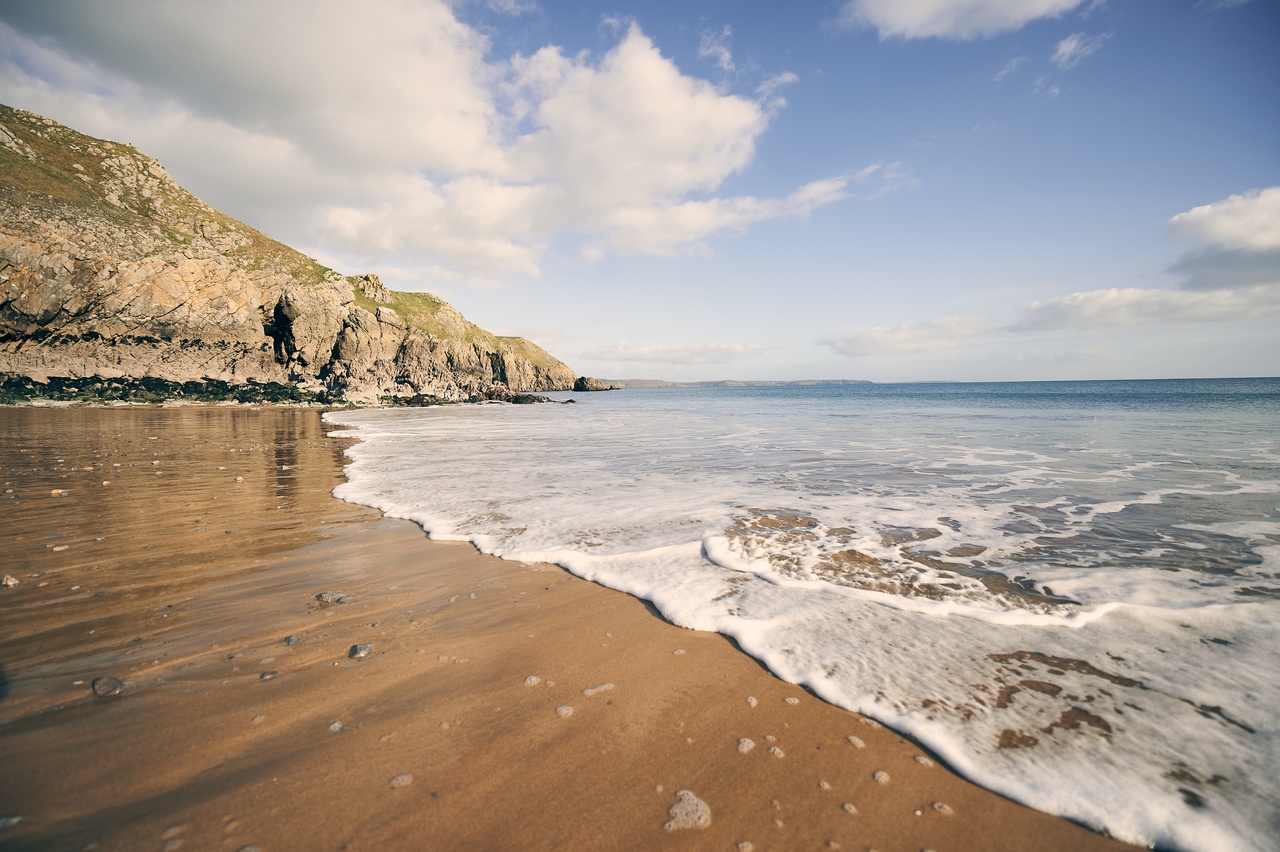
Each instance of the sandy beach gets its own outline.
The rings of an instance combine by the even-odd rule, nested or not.
[[[332,437],[318,410],[238,407],[0,408],[0,572],[18,581],[0,592],[0,848],[49,850],[600,849],[1092,850],[1131,848],[1061,819],[1026,809],[964,781],[903,737],[774,677],[722,636],[674,628],[637,600],[579,579],[554,566],[503,562],[463,544],[429,542],[417,527],[332,498],[349,440]]]

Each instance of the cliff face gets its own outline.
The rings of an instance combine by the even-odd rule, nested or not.
[[[288,383],[360,402],[422,394],[453,400],[572,388],[575,374],[566,366],[527,340],[493,336],[470,323],[449,305],[427,294],[391,292],[373,276],[345,277],[209,207],[174,183],[159,163],[128,146],[87,137],[40,116],[0,105],[0,372],[37,377],[150,377],[179,382],[208,380]]]

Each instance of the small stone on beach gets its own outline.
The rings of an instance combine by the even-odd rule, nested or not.
[[[411,774],[398,774],[390,780],[390,785],[391,789],[395,789],[406,786],[412,783],[413,777]]]
[[[328,726],[330,731],[335,732],[335,733],[341,731],[343,726],[341,721],[335,720]]]
[[[11,575],[6,574],[0,582],[0,585],[7,587],[12,587],[17,585],[22,581],[20,581]]]
[[[850,735],[846,737],[847,741],[855,747],[860,749],[865,747],[865,742],[857,736]]]
[[[283,639],[283,643],[287,646],[292,646],[296,645],[300,640],[300,636],[296,635],[289,635]]]
[[[94,694],[98,697],[114,697],[123,694],[128,684],[116,678],[109,676],[103,676],[93,680],[91,684],[91,688]]]
[[[269,680],[276,677],[281,673],[278,671],[273,671],[265,671],[260,674],[260,680]]]
[[[352,597],[341,591],[327,591],[315,595],[315,599],[320,602],[329,604],[336,603],[347,603],[351,601]]]
[[[534,686],[538,685],[541,681],[541,677],[534,675],[530,675],[525,679],[524,684],[526,686]]]
[[[8,816],[0,817],[0,829],[3,829],[11,827],[22,821],[23,817],[20,815],[12,815]]]
[[[348,653],[349,659],[361,659],[369,655],[372,649],[372,644],[357,644],[351,646]]]

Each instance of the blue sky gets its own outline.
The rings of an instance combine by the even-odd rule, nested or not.
[[[608,5],[587,2],[390,0],[357,8],[337,0],[244,2],[13,0],[0,9],[0,101],[47,115],[85,132],[138,145],[204,200],[346,273],[376,272],[394,288],[437,292],[486,329],[531,337],[582,373],[615,378],[720,379],[1016,380],[1280,374],[1280,6],[1267,0],[843,0],[822,3],[666,2]]]

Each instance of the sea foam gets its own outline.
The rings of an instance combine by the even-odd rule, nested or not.
[[[585,578],[649,600],[673,623],[726,634],[782,678],[915,737],[961,774],[1026,804],[1090,824],[1131,842],[1197,850],[1270,848],[1280,833],[1278,682],[1269,658],[1280,645],[1280,501],[1280,382],[1198,389],[1195,383],[1045,385],[722,391],[616,392],[577,406],[473,407],[337,413],[329,420],[360,427],[340,496],[419,523],[433,538],[466,540],[505,559],[554,562]]]

